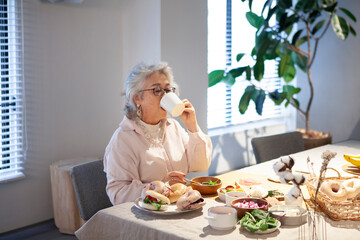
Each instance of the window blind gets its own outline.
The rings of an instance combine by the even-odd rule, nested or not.
[[[22,169],[23,149],[23,109],[23,57],[23,44],[22,37],[23,33],[22,26],[22,1],[10,0],[0,0],[0,43],[1,65],[0,73],[1,85],[1,100],[0,104],[1,112],[1,139],[0,182],[23,177]]]
[[[247,3],[244,3],[239,0],[208,0],[208,72],[218,69],[226,69],[248,65],[252,66],[254,62],[250,56],[255,40],[255,29],[250,25],[246,19],[245,14],[248,10]],[[273,118],[278,118],[284,116],[284,107],[275,105],[271,100],[266,98],[264,103],[262,116],[257,115],[253,102],[251,102],[245,114],[241,115],[238,109],[239,101],[245,89],[249,84],[244,75],[237,79],[235,84],[231,87],[224,84],[220,83],[208,89],[208,129],[222,127]],[[259,84],[269,91],[282,88],[282,80],[277,77],[277,72],[276,65],[272,62],[266,62],[264,78]],[[264,1],[253,1],[253,11],[260,13],[262,5]],[[237,53],[247,53],[239,63],[235,60]]]

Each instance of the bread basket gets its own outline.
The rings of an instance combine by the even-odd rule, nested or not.
[[[350,200],[339,202],[341,201],[335,201],[329,198],[327,195],[320,191],[318,191],[316,202],[317,202],[322,210],[332,219],[337,221],[340,220],[351,220],[355,221],[360,220],[360,200]],[[316,184],[317,186],[318,177],[315,177],[307,179],[306,186],[310,196],[310,199],[315,203]],[[342,177],[338,171],[332,168],[327,168],[336,171],[339,177],[327,177],[322,180],[330,179],[342,182],[348,179],[360,179],[357,177]]]

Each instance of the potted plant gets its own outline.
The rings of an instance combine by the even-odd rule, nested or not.
[[[331,134],[322,134],[327,140],[322,144],[307,143],[315,136],[322,135],[318,132],[310,129],[310,111],[314,95],[313,79],[311,73],[311,68],[314,62],[320,42],[323,38],[328,29],[332,28],[334,33],[341,39],[344,40],[351,34],[356,36],[356,32],[347,19],[356,22],[356,17],[347,9],[340,7],[337,0],[301,0],[297,1],[287,0],[266,0],[262,9],[261,15],[258,15],[252,11],[252,0],[249,0],[249,5],[250,11],[245,14],[248,21],[256,29],[255,45],[251,53],[252,58],[255,62],[253,66],[246,66],[238,67],[227,70],[216,70],[209,73],[209,87],[221,82],[231,85],[233,85],[238,77],[245,73],[249,84],[242,96],[239,103],[239,110],[241,114],[245,113],[251,100],[255,103],[257,113],[261,115],[265,98],[268,97],[277,105],[283,104],[295,107],[300,116],[304,119],[306,128],[303,132],[305,143],[305,148],[309,148],[324,144],[331,143]],[[276,61],[278,76],[282,78],[285,83],[282,90],[270,91],[261,87],[257,84],[263,79],[266,61]],[[310,91],[309,99],[305,107],[300,106],[299,102],[295,96],[302,90],[291,84],[296,75],[298,69],[305,72]],[[245,54],[241,53],[235,58],[239,62]]]

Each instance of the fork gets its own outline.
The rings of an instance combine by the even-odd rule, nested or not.
[[[199,185],[204,185],[202,183],[196,182],[186,178],[183,179],[186,180],[188,182],[189,182]]]

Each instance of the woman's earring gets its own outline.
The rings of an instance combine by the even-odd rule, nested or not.
[[[136,105],[137,109],[137,115],[141,120],[142,116],[142,112],[141,105],[138,104]]]

